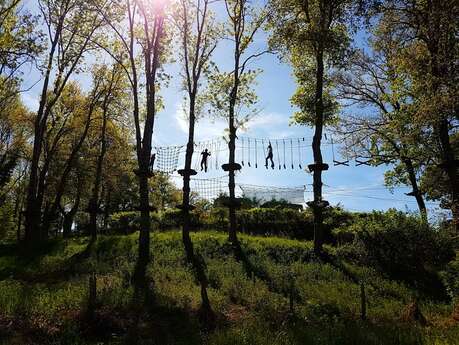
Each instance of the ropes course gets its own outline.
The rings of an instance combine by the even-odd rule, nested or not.
[[[279,170],[296,169],[303,170],[307,165],[308,151],[311,149],[309,141],[305,137],[297,138],[259,138],[240,136],[236,142],[236,159],[239,160],[243,168],[252,168],[257,169],[264,165],[266,169]],[[222,138],[216,138],[208,140],[195,142],[195,146],[193,158],[193,166],[194,170],[206,173],[212,170],[221,170],[220,162],[227,159],[228,151],[227,142]],[[156,161],[155,170],[170,174],[177,170],[181,159],[181,154],[185,152],[184,145],[179,146],[168,146],[156,147]],[[330,132],[328,136],[325,132],[324,137],[323,147],[330,147],[333,164],[333,166],[350,167],[351,158],[347,156],[343,156],[339,157],[336,149],[336,142]],[[356,167],[363,166],[371,166],[375,165],[371,158],[359,156],[355,151],[352,156]],[[203,162],[203,152],[206,157],[206,161],[207,169],[201,166]],[[259,165],[260,155],[263,163]]]
[[[304,170],[308,165],[307,161],[309,157],[310,143],[306,138],[257,138],[240,136],[236,141],[236,161],[240,161],[243,169],[256,169],[260,168],[269,170]],[[293,204],[305,205],[306,197],[306,186],[296,187],[287,187],[241,184],[236,184],[238,198],[242,196],[264,202],[275,200],[279,201],[283,200]],[[203,175],[211,170],[222,171],[221,163],[228,161],[228,142],[223,138],[214,138],[216,139],[194,142],[193,167]],[[191,178],[191,190],[197,197],[211,201],[228,193],[228,175],[209,178]],[[163,172],[177,178],[182,178],[171,174],[175,173],[184,157],[185,150],[183,146],[173,146],[155,147],[156,152],[151,160],[155,165],[154,170]],[[370,187],[372,186],[357,187],[350,189],[332,187],[324,184],[324,187],[328,189],[325,194],[331,196],[362,198],[376,200],[408,203],[416,203],[411,199],[401,199],[362,194],[366,192],[370,193],[380,190],[387,190],[386,186]],[[346,155],[339,157],[336,148],[336,142],[331,133],[324,134],[323,147],[329,147],[334,167],[350,167],[351,157]],[[362,157],[355,152],[351,156],[355,162],[355,166],[374,166],[372,158]],[[258,164],[261,156],[262,165]]]

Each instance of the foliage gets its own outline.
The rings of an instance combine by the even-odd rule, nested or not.
[[[128,211],[126,212],[118,212],[110,215],[109,222],[109,227],[110,231],[117,233],[125,233],[128,231],[132,232],[140,230],[140,213],[133,211]]]
[[[429,327],[423,328],[415,324],[400,324],[399,317],[414,291],[375,272],[372,273],[372,282],[377,283],[379,289],[367,288],[369,321],[359,321],[360,288],[334,266],[317,262],[312,258],[312,243],[275,238],[265,238],[240,235],[242,247],[248,258],[263,275],[248,276],[242,263],[236,261],[225,235],[214,232],[200,232],[192,235],[196,250],[205,258],[210,285],[209,294],[215,309],[221,317],[216,329],[200,333],[196,312],[200,302],[200,290],[192,272],[183,260],[184,253],[179,232],[156,233],[151,242],[156,258],[148,267],[148,278],[155,286],[155,308],[148,314],[139,313],[132,304],[135,293],[130,283],[135,265],[137,235],[100,237],[92,246],[86,259],[82,259],[69,271],[68,264],[74,256],[87,250],[88,241],[84,239],[50,242],[44,251],[29,253],[29,260],[22,260],[17,255],[17,246],[4,246],[0,248],[0,276],[8,278],[0,280],[0,316],[2,340],[18,339],[23,343],[61,343],[78,344],[115,343],[131,343],[136,336],[145,345],[152,339],[163,344],[254,344],[258,345],[309,344],[417,344],[455,344],[458,334],[457,327],[449,324],[451,308],[427,299],[420,299],[419,303],[429,322]],[[97,275],[97,305],[94,321],[86,320],[84,314],[87,302],[88,280],[93,271]],[[289,314],[289,296],[292,277],[295,291],[294,314]],[[355,266],[354,271],[367,270],[362,266]],[[32,279],[28,283],[19,278],[26,276]]]
[[[349,226],[348,231],[355,233],[355,243],[351,251],[358,262],[365,263],[374,267],[394,278],[406,281],[426,290],[442,289],[437,286],[438,278],[434,272],[441,269],[455,257],[450,237],[426,225],[420,218],[394,210],[390,210],[386,212],[375,212],[358,218],[355,223]],[[428,291],[432,294],[436,291]]]

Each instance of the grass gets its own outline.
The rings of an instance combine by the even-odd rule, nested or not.
[[[58,240],[50,242],[42,251],[25,256],[17,254],[18,249],[13,245],[0,247],[0,344],[210,344],[214,345],[239,344],[261,345],[306,344],[417,344],[436,345],[459,344],[459,326],[451,317],[452,309],[450,305],[425,299],[420,301],[420,307],[427,320],[426,327],[412,322],[401,321],[401,315],[417,292],[401,283],[387,279],[369,268],[354,266],[347,261],[342,264],[355,278],[367,280],[368,320],[360,321],[360,287],[345,273],[331,264],[318,261],[312,253],[312,243],[271,237],[240,236],[245,255],[250,264],[251,273],[247,275],[247,265],[235,260],[225,234],[209,231],[193,233],[196,252],[204,258],[209,282],[209,294],[217,319],[217,328],[207,332],[199,322],[197,314],[200,304],[200,291],[192,270],[185,262],[180,232],[154,233],[152,237],[153,260],[147,271],[154,295],[154,302],[152,308],[140,308],[135,304],[132,277],[137,255],[137,235],[101,237],[92,247],[86,257],[78,255],[87,248],[87,239]],[[88,322],[85,312],[87,308],[88,280],[94,271],[97,278],[97,307],[94,319]],[[290,310],[290,298],[293,298],[294,314]]]

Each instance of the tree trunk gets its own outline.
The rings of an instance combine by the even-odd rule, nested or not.
[[[186,254],[187,260],[193,267],[196,273],[196,276],[200,284],[201,290],[201,296],[202,304],[201,309],[204,314],[207,321],[213,314],[207,292],[208,282],[206,274],[202,263],[196,256],[194,252],[194,247],[190,235],[190,211],[191,207],[190,202],[190,180],[192,164],[192,158],[194,150],[195,109],[195,95],[190,95],[189,136],[187,146],[185,161],[185,168],[183,172],[183,179],[184,183],[183,188],[183,198],[182,209],[183,219],[182,238]]]
[[[228,183],[229,191],[229,240],[234,247],[238,247],[239,243],[237,235],[237,224],[235,204],[236,199],[235,192],[235,171],[232,169],[230,169],[229,174],[229,185]],[[230,118],[230,129],[229,152],[229,163],[230,167],[233,167],[235,163],[235,150],[236,130],[234,127],[234,116]]]
[[[104,159],[107,149],[106,137],[107,119],[107,96],[104,101],[103,119],[101,132],[101,136],[100,140],[101,144],[100,152],[97,159],[97,164],[96,171],[92,193],[91,198],[89,202],[89,211],[90,219],[89,228],[92,239],[96,239],[97,235],[97,217],[99,209],[99,199],[100,189]]]
[[[236,133],[237,130],[235,126],[235,110],[239,87],[240,79],[239,73],[240,59],[240,42],[236,40],[235,55],[234,77],[233,86],[230,96],[229,103],[229,141],[228,145],[229,149],[229,181],[228,185],[229,191],[229,240],[238,254],[240,250],[240,246],[237,235],[236,203],[235,188],[235,165]]]
[[[312,147],[313,151],[314,163],[316,167],[313,171],[313,189],[314,199],[313,203],[314,229],[314,250],[316,254],[320,254],[322,252],[323,240],[323,215],[322,192],[323,183],[322,182],[322,171],[323,159],[321,149],[321,143],[323,132],[324,116],[323,93],[324,67],[323,46],[320,42],[316,54],[316,90],[315,121],[315,130]]]
[[[24,240],[27,245],[33,244],[40,240],[40,226],[41,202],[38,202],[39,166],[45,130],[49,111],[47,107],[48,97],[48,90],[51,72],[53,68],[53,62],[58,43],[58,39],[62,31],[64,18],[61,17],[56,28],[48,56],[47,67],[41,93],[40,101],[34,125],[34,140],[30,168],[29,183],[27,189],[25,220],[25,233]]]
[[[441,166],[446,175],[449,182],[451,194],[451,204],[450,208],[453,216],[453,223],[456,233],[459,233],[459,185],[458,166],[454,151],[451,145],[449,133],[449,125],[447,119],[443,117],[440,121],[437,131],[441,145],[443,162]]]
[[[425,203],[422,193],[419,188],[415,171],[412,161],[409,158],[403,159],[408,175],[409,180],[413,190],[412,193],[415,198],[422,218],[425,223],[427,223],[428,219],[427,209]]]

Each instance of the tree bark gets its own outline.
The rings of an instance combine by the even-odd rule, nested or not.
[[[200,284],[201,290],[202,310],[207,315],[213,314],[207,292],[208,282],[206,274],[203,265],[194,253],[194,247],[190,235],[190,191],[190,174],[192,166],[192,158],[194,150],[194,139],[195,117],[195,97],[193,94],[190,98],[190,105],[189,134],[185,162],[185,168],[183,174],[183,179],[184,183],[183,188],[183,202],[182,207],[183,219],[182,238],[186,254],[187,260],[193,267],[196,273],[196,276]]]
[[[108,108],[107,110],[108,102],[108,97],[110,96],[110,92],[105,96],[103,104],[102,125],[100,139],[100,152],[97,159],[96,173],[95,175],[91,198],[89,202],[89,214],[90,218],[89,229],[91,237],[93,240],[97,238],[97,217],[99,209],[99,199],[100,189],[102,177],[102,171],[107,148],[106,134],[107,124]]]
[[[238,240],[237,233],[236,203],[235,186],[235,164],[236,136],[237,138],[235,123],[235,109],[238,96],[240,77],[239,73],[240,65],[240,33],[238,32],[241,28],[236,29],[235,42],[233,86],[229,98],[229,141],[228,145],[229,149],[229,181],[228,185],[229,191],[229,240],[233,247],[238,253],[240,249],[240,244]]]
[[[417,179],[414,167],[412,162],[410,158],[406,158],[402,161],[404,162],[410,183],[413,190],[412,193],[415,198],[422,218],[426,224],[428,220],[428,215],[427,210],[423,196],[423,195],[419,188]]]
[[[323,93],[324,69],[323,45],[322,42],[318,42],[318,46],[316,54],[316,88],[315,95],[316,99],[315,112],[315,130],[312,147],[313,150],[314,164],[320,167],[313,170],[313,192],[314,198],[313,205],[314,227],[314,250],[316,254],[320,254],[322,252],[323,240],[323,217],[322,196],[322,189],[323,185],[322,180],[322,171],[321,167],[323,163],[323,159],[321,149],[321,144],[323,132],[324,116]]]

